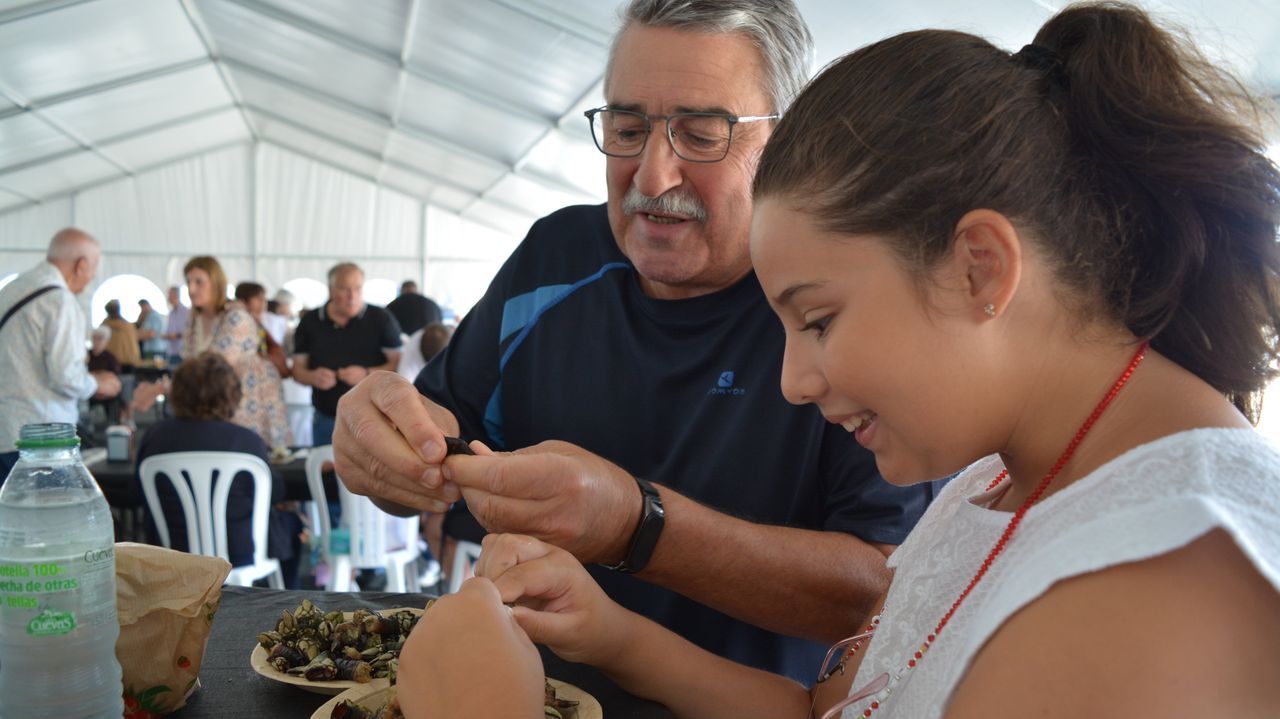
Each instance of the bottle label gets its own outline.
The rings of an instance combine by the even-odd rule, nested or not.
[[[67,612],[57,612],[51,609],[46,609],[38,616],[29,622],[26,629],[27,634],[34,636],[54,636],[67,634],[75,629],[76,624],[74,614]]]
[[[0,557],[0,630],[20,632],[32,637],[53,637],[71,633],[80,627],[92,627],[114,621],[114,546],[109,545],[72,556],[34,561],[17,561],[9,557]]]

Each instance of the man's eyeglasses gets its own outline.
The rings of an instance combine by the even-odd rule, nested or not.
[[[737,117],[729,114],[696,112],[679,113],[663,116],[651,116],[632,111],[597,108],[584,113],[590,124],[594,141],[600,151],[609,156],[626,158],[639,156],[644,150],[654,122],[659,119],[665,121],[667,137],[675,154],[683,160],[699,163],[715,163],[727,157],[736,124],[779,119],[779,115]]]

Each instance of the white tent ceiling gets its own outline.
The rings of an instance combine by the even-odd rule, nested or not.
[[[603,198],[603,161],[591,144],[582,110],[601,103],[601,78],[619,2],[613,0],[0,0],[0,212],[33,205],[107,181],[229,146],[259,142],[273,144],[465,217],[515,227],[560,205]],[[1015,50],[1063,3],[1053,0],[993,0],[988,2],[799,0],[818,41],[818,61],[823,64],[843,52],[897,31],[930,26],[973,30]],[[1267,94],[1280,94],[1280,1],[1266,0],[1169,0],[1143,4],[1192,30],[1201,46]]]

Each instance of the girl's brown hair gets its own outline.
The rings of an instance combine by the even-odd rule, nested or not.
[[[174,373],[170,390],[172,411],[175,417],[182,419],[229,421],[234,416],[243,395],[240,380],[233,367],[219,354],[213,351],[205,351],[193,358],[184,361]]]
[[[1003,213],[1036,242],[1083,317],[1102,316],[1117,322],[1228,396],[1248,417],[1256,420],[1260,391],[1272,374],[1280,328],[1277,294],[1280,171],[1261,153],[1263,108],[1237,83],[1216,70],[1185,42],[1158,27],[1144,12],[1123,4],[1102,3],[1070,6],[1045,24],[1030,49],[1011,55],[974,36],[950,31],[918,31],[895,36],[851,53],[829,66],[802,94],[774,132],[758,166],[754,194],[792,200],[829,232],[883,235],[920,280],[951,250],[954,228],[965,212],[983,207]]]
[[[189,260],[183,268],[183,278],[193,269],[199,269],[204,271],[209,275],[214,294],[215,312],[222,312],[228,302],[227,295],[227,278],[219,262],[213,256],[196,256]]]

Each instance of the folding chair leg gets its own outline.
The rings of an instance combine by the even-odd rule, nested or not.
[[[352,569],[349,556],[341,555],[332,555],[331,578],[329,591],[346,592],[351,591],[352,581],[351,577]]]
[[[405,593],[407,590],[405,585],[403,568],[398,564],[393,562],[386,567],[387,584],[385,590],[390,592]]]

